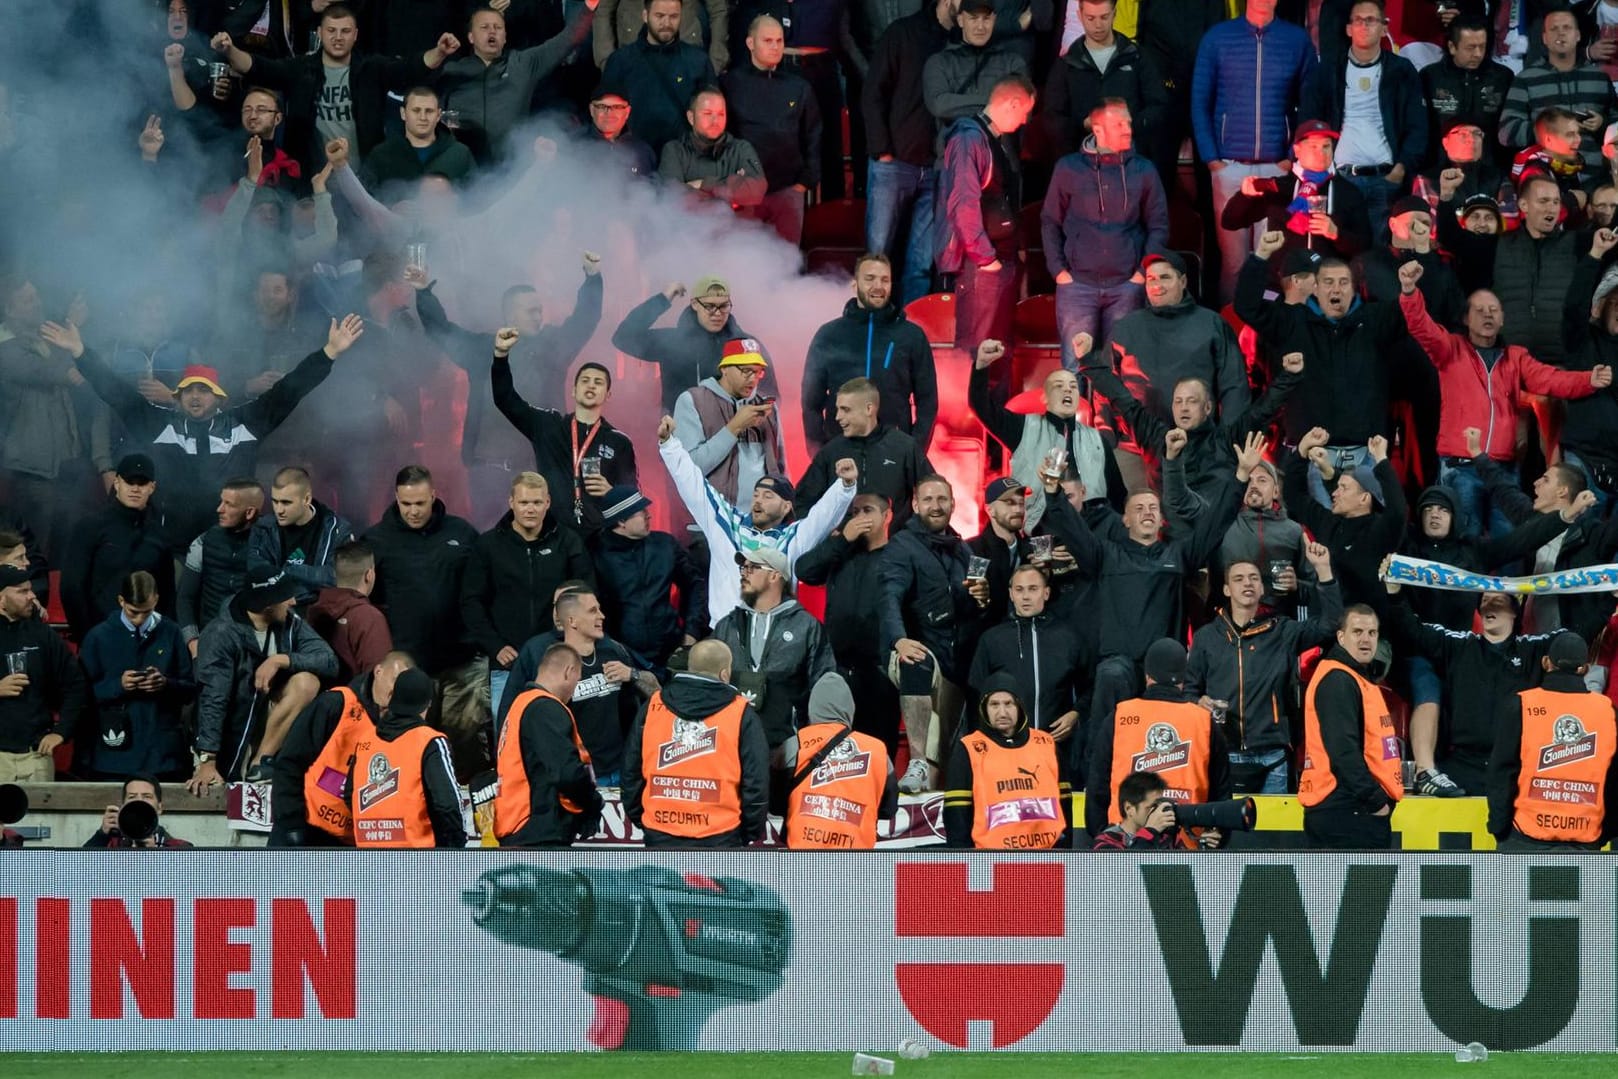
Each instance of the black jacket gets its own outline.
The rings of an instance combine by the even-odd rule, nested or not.
[[[603,417],[588,427],[577,420],[574,413],[532,407],[516,393],[509,359],[495,358],[491,368],[491,383],[496,409],[531,443],[537,471],[546,478],[551,500],[551,516],[591,533],[601,526],[601,511],[598,499],[584,491],[577,461],[589,456],[599,459],[601,474],[611,485],[638,485],[637,470],[633,442]]]
[[[1577,454],[1587,465],[1607,471],[1609,493],[1618,494],[1618,388],[1610,386],[1589,396],[1566,402],[1566,417],[1561,433],[1561,447]],[[1590,315],[1594,292],[1602,273],[1600,260],[1586,257],[1578,260],[1564,306],[1563,327],[1566,356],[1563,366],[1571,370],[1589,370],[1598,364],[1618,364],[1618,338],[1608,333],[1601,323],[1592,321]]]
[[[324,147],[315,125],[317,103],[326,85],[321,53],[317,51],[285,59],[253,58],[252,66],[243,77],[248,86],[262,86],[279,91],[285,99],[283,139],[286,152],[299,161],[305,177],[312,177],[325,163]],[[362,158],[383,141],[389,91],[401,92],[411,87],[429,84],[436,75],[426,67],[421,54],[402,58],[356,53],[351,60],[349,81],[358,156]]]
[[[1234,192],[1221,213],[1219,223],[1225,230],[1242,230],[1261,223],[1284,234],[1282,250],[1272,257],[1271,264],[1277,267],[1287,251],[1305,248],[1323,257],[1352,258],[1372,242],[1373,236],[1368,211],[1362,194],[1351,182],[1333,177],[1325,182],[1322,193],[1327,200],[1326,211],[1339,229],[1336,240],[1288,228],[1291,215],[1288,209],[1294,198],[1298,182],[1294,174],[1275,177],[1276,191],[1249,196],[1240,191]]]
[[[1116,714],[1096,717],[1090,727],[1092,739],[1089,743],[1085,795],[1085,827],[1092,836],[1098,835],[1108,827],[1110,810],[1116,793],[1111,784],[1116,730]],[[1223,731],[1210,714],[1205,713],[1208,724],[1208,802],[1228,800],[1232,793],[1228,748]],[[1197,697],[1184,687],[1154,684],[1146,686],[1140,697],[1146,700],[1173,702],[1193,702]]]
[[[929,58],[950,44],[952,33],[940,25],[934,8],[923,3],[921,10],[894,21],[877,41],[869,65],[860,104],[865,119],[868,151],[872,160],[888,155],[914,166],[931,167],[935,160],[936,120],[926,108],[923,91],[923,70]]]
[[[303,552],[304,560],[298,563],[287,563],[282,532],[273,513],[257,518],[251,529],[248,548],[247,563],[249,576],[258,580],[284,571],[303,586],[299,604],[311,603],[320,589],[335,586],[334,556],[337,548],[353,539],[353,530],[349,522],[317,500],[313,500],[315,515],[312,524],[316,541],[315,550]]]
[[[1589,248],[1589,235],[1561,229],[1536,239],[1524,227],[1499,235],[1476,235],[1462,228],[1455,217],[1456,202],[1440,202],[1437,216],[1439,242],[1454,255],[1463,284],[1471,273],[1478,287],[1491,287],[1500,301],[1505,319],[1500,343],[1523,345],[1540,361],[1558,366],[1564,354],[1563,315],[1575,272]],[[1485,278],[1478,268],[1489,268]]]
[[[819,449],[795,487],[794,511],[801,520],[832,485],[841,482],[835,471],[837,460],[852,458],[859,469],[858,492],[885,495],[892,501],[895,524],[902,524],[910,516],[912,495],[918,480],[935,472],[923,445],[900,429],[879,425],[869,436],[836,436]]]
[[[1397,304],[1401,293],[1398,275],[1399,267],[1410,261],[1417,261],[1425,271],[1417,286],[1434,321],[1447,328],[1461,325],[1467,302],[1458,277],[1448,260],[1435,248],[1425,253],[1395,248],[1388,244],[1380,244],[1365,251],[1354,260],[1355,279],[1366,299]]]
[[[820,148],[822,120],[814,94],[807,80],[790,68],[780,67],[767,71],[759,68],[748,58],[729,68],[719,82],[728,104],[727,132],[750,144],[758,155],[771,193],[798,183],[811,191],[820,184]]]
[[[1307,622],[1263,611],[1245,625],[1237,627],[1224,608],[1194,633],[1188,658],[1185,688],[1193,698],[1203,696],[1230,702],[1225,731],[1232,751],[1252,754],[1291,749],[1288,703],[1297,675],[1299,654],[1332,641],[1342,615],[1341,594],[1335,580],[1317,584],[1318,603]]]
[[[768,743],[773,748],[782,744],[807,722],[807,706],[810,689],[821,675],[835,670],[833,655],[820,620],[790,597],[770,611],[762,614],[743,604],[732,609],[715,624],[712,638],[728,645],[733,659],[733,678],[747,672],[760,676],[765,684],[762,702],[755,696],[753,704],[762,721]],[[752,646],[755,631],[763,633],[765,645],[756,652]]]
[[[1379,107],[1383,134],[1393,154],[1392,164],[1402,164],[1407,179],[1413,177],[1425,159],[1428,147],[1428,117],[1421,79],[1415,67],[1403,57],[1385,51],[1380,53]],[[1303,86],[1299,110],[1299,121],[1314,119],[1324,120],[1340,131],[1344,118],[1347,71],[1350,59],[1346,49],[1334,61],[1320,63]]]
[[[1082,35],[1072,43],[1065,56],[1052,63],[1043,98],[1047,128],[1054,143],[1055,156],[1076,152],[1088,132],[1087,123],[1090,112],[1107,97],[1126,101],[1135,129],[1145,134],[1155,131],[1170,100],[1163,75],[1133,39],[1121,33],[1114,33],[1116,49],[1105,72],[1099,71]]]
[[[468,374],[468,395],[461,442],[462,460],[468,464],[488,462],[505,465],[519,471],[525,457],[524,437],[495,415],[490,376],[493,334],[473,332],[450,322],[440,301],[430,288],[416,292],[416,309],[428,337]],[[572,312],[560,324],[543,326],[536,334],[521,339],[508,362],[515,392],[524,400],[540,408],[563,412],[570,411],[567,371],[596,330],[601,318],[603,283],[599,274],[586,274],[580,284]]]
[[[1545,672],[1541,663],[1557,634],[1518,634],[1496,645],[1478,633],[1451,630],[1418,620],[1401,592],[1391,604],[1387,630],[1395,648],[1428,658],[1443,679],[1440,729],[1436,755],[1440,761],[1458,755],[1482,768],[1496,744],[1501,701],[1540,684]]]
[[[475,166],[471,152],[446,129],[439,129],[431,146],[427,147],[425,157],[402,135],[384,140],[366,156],[359,172],[359,178],[368,191],[380,193],[391,201],[396,192],[413,191],[414,184],[425,176],[438,176],[453,182],[466,180]]]
[[[698,639],[708,634],[707,567],[667,532],[652,532],[643,540],[630,540],[610,530],[601,530],[591,545],[599,598],[605,612],[607,633],[661,669],[687,634]],[[671,599],[671,589],[678,589],[681,603],[677,608]]]
[[[81,732],[76,744],[75,760],[85,777],[111,778],[146,774],[161,778],[190,771],[189,737],[181,713],[198,694],[192,660],[177,623],[154,613],[138,633],[129,629],[119,609],[90,630],[79,651],[79,659],[97,705],[98,723]],[[123,672],[148,668],[156,668],[166,681],[158,692],[124,690],[122,683]]]
[[[1374,434],[1386,434],[1389,428],[1390,355],[1393,345],[1409,335],[1398,303],[1354,301],[1342,319],[1333,322],[1324,315],[1313,297],[1300,306],[1266,301],[1263,294],[1269,270],[1264,262],[1250,255],[1239,274],[1234,301],[1235,313],[1283,352],[1300,351],[1307,357],[1302,384],[1292,395],[1283,418],[1287,444],[1295,445],[1311,427],[1322,426],[1330,433],[1334,445],[1364,444]]]
[[[1488,830],[1499,840],[1512,833],[1521,776],[1525,765],[1532,771],[1533,763],[1522,761],[1522,701],[1513,694],[1497,703],[1497,739],[1488,767]],[[1618,833],[1618,755],[1610,763],[1604,783],[1603,828],[1596,847],[1605,847]],[[1541,688],[1553,692],[1580,694],[1588,692],[1580,675],[1555,670],[1544,675]]]
[[[193,421],[176,407],[159,406],[145,400],[133,385],[120,378],[89,348],[77,361],[80,372],[121,421],[128,435],[128,448],[151,455],[159,487],[153,501],[163,512],[166,534],[171,545],[181,549],[216,522],[215,510],[222,485],[233,478],[254,475],[261,441],[284,422],[306,395],[320,385],[332,371],[333,363],[322,348],[311,353],[265,393],[248,402],[221,410],[208,421]]]
[[[13,622],[0,615],[0,654],[22,653],[30,683],[18,697],[0,698],[0,753],[31,753],[48,733],[58,733],[65,740],[73,739],[91,708],[90,689],[80,664],[55,630],[42,620],[30,616]]]
[[[714,374],[725,344],[734,339],[748,337],[732,315],[718,333],[710,333],[700,324],[689,304],[682,309],[675,326],[667,328],[654,328],[654,324],[670,309],[670,301],[659,292],[626,314],[612,336],[612,347],[631,356],[656,365],[660,368],[662,414],[673,416],[678,396]],[[760,393],[778,396],[773,367],[769,367],[760,383]]]
[[[1184,458],[1164,462],[1164,514],[1170,525],[1170,537],[1142,545],[1130,538],[1115,513],[1096,514],[1093,528],[1063,497],[1047,498],[1046,526],[1073,555],[1081,572],[1098,578],[1094,619],[1101,624],[1099,654],[1139,660],[1154,641],[1166,636],[1181,637],[1184,623],[1183,594],[1185,580],[1207,565],[1240,508],[1241,485],[1231,473],[1207,499],[1208,505],[1187,526],[1179,511],[1187,502],[1183,470],[1176,465]]]
[[[1338,784],[1315,809],[1351,810],[1364,814],[1373,814],[1385,807],[1392,809],[1393,804],[1365,763],[1363,701],[1360,686],[1344,671],[1333,670],[1316,676],[1314,701],[1327,763]],[[1334,645],[1322,658],[1341,663],[1368,679],[1370,673],[1339,646]]]
[[[837,391],[845,382],[862,377],[873,381],[880,391],[878,422],[913,436],[924,453],[930,442],[938,411],[938,390],[933,351],[924,331],[905,316],[903,308],[893,301],[879,309],[864,308],[857,298],[848,300],[841,316],[819,327],[809,346],[803,375],[801,403],[806,442],[811,452],[842,434],[835,417]]]
[[[741,823],[737,830],[712,837],[692,840],[647,828],[642,818],[642,800],[647,780],[642,769],[642,749],[647,706],[642,705],[626,742],[621,782],[622,804],[629,820],[642,829],[648,847],[727,848],[741,847],[764,837],[768,820],[769,750],[761,720],[750,704],[743,709],[738,746]],[[708,676],[679,672],[660,692],[664,702],[673,713],[689,721],[700,721],[724,709],[739,695],[735,687]]]
[[[913,518],[893,536],[885,549],[880,574],[879,615],[881,656],[888,656],[899,639],[915,639],[932,651],[945,678],[958,685],[964,681],[971,649],[983,611],[965,588],[970,552],[961,538],[950,526],[938,533],[930,533],[918,518]]]
[[[136,512],[111,497],[100,513],[80,523],[71,536],[60,582],[62,603],[73,638],[82,642],[86,633],[118,608],[117,599],[125,576],[140,569],[151,573],[157,582],[158,610],[171,617],[174,609],[174,560],[160,514],[151,508]]]
[[[440,735],[428,742],[422,753],[421,776],[427,804],[427,813],[434,835],[434,847],[451,849],[467,847],[467,838],[460,806],[459,791],[446,738]],[[422,719],[412,716],[401,716],[386,710],[375,722],[379,741],[376,747],[378,751],[409,731],[427,725]],[[353,770],[364,766],[364,758],[357,757],[350,771],[349,788],[353,792],[363,788],[363,776],[356,777]]]
[[[1489,136],[1496,132],[1513,76],[1511,69],[1489,57],[1475,70],[1461,69],[1446,50],[1441,60],[1422,69],[1419,75],[1429,114],[1429,156],[1436,157],[1441,153],[1441,136],[1444,125],[1453,118],[1471,120]]]
[[[1011,675],[1022,694],[1033,700],[1032,726],[1047,730],[1058,716],[1079,708],[1081,693],[1088,690],[1089,673],[1097,662],[1091,646],[1069,627],[1047,613],[1025,618],[1014,614],[980,636],[967,681],[975,699],[982,695],[992,676]]]
[[[968,733],[981,732],[999,746],[1019,748],[1027,744],[1032,728],[1022,698],[1024,688],[1008,674],[996,674],[986,680],[972,721],[954,740],[947,766],[943,815],[947,847],[969,849],[973,846],[972,832],[977,810],[972,801],[973,781],[972,755],[965,749],[962,740]],[[1008,735],[1001,735],[988,724],[985,707],[987,696],[996,691],[1010,692],[1017,701],[1020,717],[1017,727]],[[1059,783],[1060,799],[1068,832],[1073,828],[1071,784],[1064,779]],[[1059,847],[1071,846],[1071,836],[1057,842]]]
[[[666,45],[654,44],[644,28],[639,39],[615,49],[603,67],[601,82],[620,89],[632,107],[631,130],[656,153],[661,153],[664,144],[679,137],[687,128],[685,117],[691,98],[698,90],[716,84],[717,76],[706,52],[677,38]]]
[[[420,531],[407,527],[394,503],[364,537],[375,553],[377,577],[370,601],[386,614],[395,649],[409,653],[422,669],[433,676],[472,660],[476,648],[467,640],[461,616],[461,595],[464,570],[479,536],[466,520],[448,514],[442,502],[435,499],[430,519]]]
[[[295,718],[271,764],[271,792],[272,828],[268,842],[270,846],[326,846],[335,844],[322,829],[308,827],[304,788],[305,776],[336,730],[346,705],[343,695],[334,689],[322,692]],[[372,672],[367,671],[348,683],[373,724],[381,712],[372,695]]]
[[[887,546],[872,551],[863,540],[852,544],[844,538],[841,529],[834,529],[822,542],[800,556],[793,569],[800,583],[825,586],[824,628],[836,660],[841,667],[886,667],[886,654],[880,649],[881,621],[878,606],[871,599],[881,594],[881,574]]]
[[[501,847],[570,845],[576,838],[587,837],[597,831],[603,800],[573,741],[574,721],[567,707],[552,698],[538,697],[528,704],[521,717],[518,740],[522,765],[530,790],[529,818],[517,832],[499,837]],[[579,813],[570,813],[561,806],[563,796],[581,809]]]
[[[559,525],[553,505],[534,540],[526,540],[513,529],[513,514],[509,510],[494,528],[477,537],[464,568],[460,592],[461,619],[469,641],[490,658],[492,668],[501,666],[495,658],[504,647],[518,649],[531,637],[554,628],[552,616],[554,590],[566,580],[581,579],[594,582],[595,568],[577,531]]]
[[[1586,512],[1565,530],[1554,568],[1560,570],[1609,563],[1618,555],[1618,513],[1599,520],[1593,512]],[[1594,641],[1614,609],[1610,595],[1599,592],[1536,597],[1535,605],[1554,601],[1559,608],[1561,626],[1576,632],[1587,641]],[[1520,525],[1534,517],[1533,499],[1523,493],[1515,476],[1508,474],[1484,454],[1473,459],[1473,466],[1487,486],[1490,499],[1514,525]]]
[[[202,627],[222,612],[229,602],[248,582],[248,550],[252,525],[233,531],[215,525],[194,540],[186,555],[177,587],[176,615],[187,642],[196,639]]]
[[[1379,569],[1382,558],[1399,550],[1405,535],[1408,511],[1400,478],[1386,459],[1372,470],[1382,489],[1384,500],[1382,507],[1358,518],[1338,516],[1310,496],[1307,477],[1311,465],[1295,453],[1288,453],[1284,464],[1283,497],[1291,515],[1331,551],[1333,569],[1339,580],[1345,606],[1360,603],[1368,604],[1381,613],[1386,605],[1386,593],[1379,580]]]

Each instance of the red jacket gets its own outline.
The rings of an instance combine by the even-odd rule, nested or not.
[[[1482,430],[1485,453],[1498,461],[1509,462],[1515,459],[1516,411],[1525,404],[1523,394],[1537,394],[1561,398],[1579,398],[1596,392],[1588,371],[1564,371],[1535,360],[1523,346],[1507,345],[1492,370],[1487,370],[1477,351],[1464,334],[1447,332],[1429,317],[1420,289],[1399,299],[1409,331],[1429,357],[1438,373],[1442,401],[1436,451],[1442,456],[1469,458],[1463,431],[1470,426]]]
[[[1595,662],[1607,669],[1607,676],[1605,694],[1618,707],[1618,670],[1613,669],[1618,666],[1618,612],[1615,612],[1606,624],[1601,637]]]

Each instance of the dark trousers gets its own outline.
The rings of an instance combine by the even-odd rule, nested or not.
[[[1311,846],[1321,849],[1352,850],[1390,850],[1394,848],[1391,827],[1391,814],[1379,817],[1358,809],[1338,806],[1330,807],[1307,808],[1304,812],[1304,832]]]
[[[968,261],[956,276],[954,288],[957,304],[956,347],[964,351],[969,367],[974,360],[978,346],[986,339],[1000,340],[1010,352],[1012,345],[1013,316],[1020,289],[1021,264],[1013,253],[1001,257],[1001,268],[994,272],[984,272]],[[1012,377],[1012,358],[1008,355],[990,369],[990,383],[997,386]],[[997,471],[1000,466],[1000,443],[991,437],[987,443],[989,466]]]
[[[844,102],[843,88],[835,51],[786,58],[810,84],[821,116],[822,134],[819,152],[821,167],[821,197],[828,200],[844,199],[847,194],[843,165],[842,113]]]
[[[874,661],[840,666],[840,670],[848,684],[855,707],[853,730],[880,739],[887,748],[891,760],[896,754],[899,740],[900,696],[898,689]]]

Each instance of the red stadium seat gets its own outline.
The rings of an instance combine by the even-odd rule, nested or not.
[[[800,247],[806,251],[818,248],[856,248],[860,253],[864,252],[866,236],[865,225],[866,205],[865,200],[846,199],[817,202],[807,207]]]
[[[934,347],[947,346],[953,347],[956,333],[956,317],[955,298],[953,293],[934,293],[915,299],[904,308],[908,319],[920,327]]]

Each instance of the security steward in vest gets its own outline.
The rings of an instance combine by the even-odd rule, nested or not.
[[[1392,848],[1391,813],[1403,794],[1402,747],[1381,690],[1369,677],[1379,638],[1379,619],[1370,607],[1356,603],[1345,610],[1334,645],[1317,667],[1305,694],[1305,743],[1298,798],[1304,809],[1304,832],[1312,844],[1322,848],[1375,850]]]
[[[1114,794],[1125,777],[1135,772],[1152,772],[1164,780],[1166,797],[1176,803],[1200,803],[1231,798],[1232,788],[1226,739],[1209,711],[1196,702],[1196,695],[1185,690],[1187,651],[1179,641],[1164,637],[1150,644],[1143,659],[1145,688],[1143,696],[1119,702],[1108,720],[1098,724],[1091,745],[1085,796],[1086,831],[1094,838],[1123,819]],[[1194,834],[1182,829],[1180,838],[1186,847],[1217,848],[1228,839],[1215,828]]]
[[[640,711],[627,739],[620,785],[627,819],[642,829],[647,847],[699,849],[740,847],[764,838],[768,817],[769,751],[762,721],[745,696],[729,683],[733,659],[728,645],[710,638],[691,647],[687,671],[676,674]]]
[[[957,741],[947,767],[944,801],[945,842],[949,847],[1012,850],[1046,849],[1071,846],[1071,785],[1060,780],[1055,739],[1048,733],[1031,727],[1012,676],[997,673],[986,681],[979,701],[976,727]]]
[[[1488,777],[1489,831],[1496,836],[1501,850],[1601,849],[1618,834],[1618,730],[1613,702],[1603,694],[1588,691],[1582,679],[1588,668],[1588,647],[1580,635],[1564,632],[1553,639],[1542,662],[1545,673],[1540,686],[1517,693],[1502,706]]]
[[[576,722],[568,704],[582,675],[582,661],[577,651],[565,644],[554,644],[543,653],[534,681],[516,697],[501,730],[496,761],[500,784],[494,807],[494,830],[501,846],[536,847],[567,847],[577,838],[592,836],[599,828],[603,800],[596,787],[590,756],[579,734]]]
[[[807,769],[807,775],[790,791],[785,819],[785,842],[790,849],[870,850],[876,845],[878,820],[895,816],[898,795],[897,778],[883,741],[852,729],[856,707],[848,684],[838,672],[826,672],[813,685],[807,703],[808,724],[783,746],[786,768],[794,776]]]
[[[389,704],[398,674],[416,665],[406,652],[392,651],[373,668],[347,684],[321,693],[293,722],[279,752],[273,757],[271,794],[273,822],[267,845],[278,847],[352,846],[354,842],[347,784],[356,750],[375,739],[375,720]]]
[[[349,781],[355,845],[362,848],[462,848],[468,843],[448,740],[424,721],[434,699],[434,680],[419,669],[411,668],[397,676],[389,704],[376,723],[376,737],[369,749],[357,748]]]

